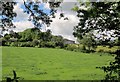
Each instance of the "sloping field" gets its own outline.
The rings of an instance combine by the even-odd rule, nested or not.
[[[61,49],[40,48],[31,48],[13,47],[3,47],[2,50],[2,58],[3,76],[2,74],[3,79],[7,76],[12,76],[12,70],[15,70],[17,73],[17,75],[25,80],[98,80],[103,79],[105,74],[104,73],[102,70],[98,69],[96,69],[96,67],[106,65],[110,62],[109,61],[113,60],[113,57],[107,54],[102,54],[102,57],[100,53],[99,54],[93,53],[89,54],[85,53],[68,51]]]

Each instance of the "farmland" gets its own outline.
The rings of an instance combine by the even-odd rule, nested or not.
[[[6,76],[12,76],[12,70],[14,70],[16,71],[18,76],[23,78],[26,80],[100,80],[104,78],[105,74],[102,70],[95,68],[97,67],[105,65],[108,65],[110,61],[114,59],[114,57],[109,54],[97,53],[89,53],[75,52],[69,51],[62,49],[43,48],[38,48],[16,47],[2,47],[2,63],[3,73],[2,77],[4,80]]]

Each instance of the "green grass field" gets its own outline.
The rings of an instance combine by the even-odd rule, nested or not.
[[[7,76],[12,76],[12,70],[14,70],[16,71],[18,76],[24,78],[24,80],[99,80],[103,79],[105,74],[104,73],[102,70],[98,69],[96,69],[96,67],[106,65],[110,62],[109,61],[113,60],[114,57],[110,55],[104,54],[91,53],[91,54],[76,52],[68,51],[61,49],[40,48],[31,48],[13,47],[3,47],[2,50],[2,58],[3,76],[2,74],[3,79]],[[102,55],[102,56],[99,55],[103,54]]]

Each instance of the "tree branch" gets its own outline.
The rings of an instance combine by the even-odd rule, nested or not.
[[[34,14],[32,10],[27,6],[25,0],[23,0],[25,7],[30,11],[33,16],[34,16]]]

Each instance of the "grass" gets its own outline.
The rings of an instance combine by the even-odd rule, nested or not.
[[[105,74],[104,73],[102,70],[98,69],[96,69],[96,67],[106,65],[110,62],[109,61],[113,60],[113,57],[109,55],[105,54],[102,54],[102,57],[100,53],[93,53],[89,54],[85,53],[68,51],[61,49],[40,48],[31,48],[13,47],[3,47],[2,50],[3,54],[2,55],[3,62],[2,60],[3,73],[2,77],[4,80],[4,77],[8,76],[12,76],[12,70],[16,70],[18,76],[22,77],[25,80],[98,80],[103,79]]]
[[[0,82],[2,79],[2,47],[0,47]]]

